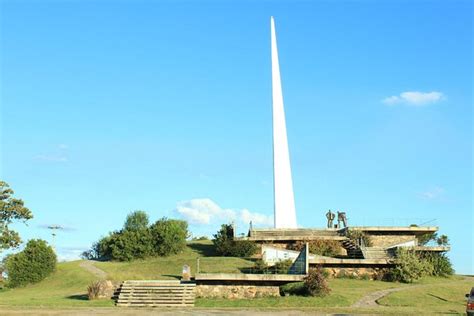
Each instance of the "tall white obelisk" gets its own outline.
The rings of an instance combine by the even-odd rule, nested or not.
[[[275,228],[297,228],[292,178],[289,153],[284,109],[278,56],[274,18],[271,16],[271,47],[272,69],[272,86],[273,108],[273,156],[274,178],[274,222]]]

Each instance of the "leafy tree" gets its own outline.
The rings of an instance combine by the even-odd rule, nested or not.
[[[427,233],[417,236],[419,246],[424,246],[428,244],[431,241],[436,241],[438,237],[436,232],[429,232],[431,233]]]
[[[149,224],[149,218],[147,213],[143,211],[139,210],[132,212],[128,215],[124,224],[124,230],[138,230],[147,228]]]
[[[444,235],[439,236],[436,240],[437,244],[440,246],[445,246],[449,245],[449,240],[448,236],[443,234]]]
[[[245,240],[234,240],[234,233],[232,225],[228,224],[223,224],[218,232],[214,236],[213,242],[216,248],[216,252],[220,255],[225,256],[246,257],[250,257],[256,252],[257,248],[256,244],[254,242]]]
[[[121,261],[129,261],[135,259],[142,259],[153,255],[154,252],[152,235],[149,229],[145,228],[146,229],[132,230],[124,230],[119,233],[112,234],[108,240],[107,248],[111,259]]]
[[[15,221],[21,221],[25,222],[33,217],[33,216],[30,210],[24,206],[24,202],[20,199],[12,198],[14,192],[5,181],[0,181],[0,251],[6,249],[18,247],[21,242],[21,239],[19,235],[16,231],[9,229],[10,224]]]
[[[217,233],[213,235],[214,237],[213,242],[215,246],[216,250],[217,253],[223,256],[231,256],[232,248],[233,244],[232,244],[234,233],[232,225],[228,224],[222,224],[220,229]]]
[[[16,254],[8,256],[6,259],[5,268],[8,275],[8,287],[17,287],[26,285],[26,284],[39,282],[55,271],[57,259],[52,247],[47,244],[44,240],[37,239],[28,241],[24,250]]]
[[[163,256],[167,256],[172,254],[176,254],[180,252],[185,248],[186,244],[186,239],[188,236],[188,226],[186,221],[172,219],[162,218],[150,226],[151,235],[153,239],[154,245],[154,250],[158,255]]]

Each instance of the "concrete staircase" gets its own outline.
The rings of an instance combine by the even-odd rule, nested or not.
[[[195,283],[188,282],[152,280],[134,281],[124,281],[121,286],[116,305],[123,307],[190,307],[194,306],[195,298]]]
[[[365,259],[389,259],[393,257],[388,253],[386,249],[382,247],[361,247],[361,250]]]
[[[341,244],[343,247],[347,252],[347,256],[354,259],[363,259],[364,257],[363,253],[360,247],[350,239],[346,239],[342,241]]]

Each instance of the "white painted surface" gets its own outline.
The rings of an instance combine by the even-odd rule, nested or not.
[[[287,260],[285,259],[290,259],[294,262],[300,253],[299,251],[295,251],[291,250],[283,249],[263,244],[262,247],[262,260],[270,266],[271,266],[280,261]],[[309,255],[309,253],[307,254],[309,259],[314,259],[317,258],[313,255]]]
[[[274,177],[274,214],[275,228],[297,228],[295,206],[293,188],[291,170],[285,118],[278,55],[276,37],[275,25],[273,17],[271,17],[271,47],[272,69],[272,87],[273,109],[273,155]]]

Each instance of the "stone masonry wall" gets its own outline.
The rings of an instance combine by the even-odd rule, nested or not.
[[[342,277],[358,279],[363,279],[380,280],[386,272],[386,268],[367,268],[363,267],[351,268],[331,267],[329,268],[324,268],[330,278],[338,278]]]
[[[406,242],[411,241],[416,239],[416,237],[412,235],[375,235],[370,234],[369,236],[372,243],[372,246],[377,247],[388,247],[397,244]]]
[[[280,296],[279,287],[277,286],[265,286],[243,285],[196,285],[196,297],[201,298],[217,298],[240,299],[252,298],[267,297],[276,297]]]

